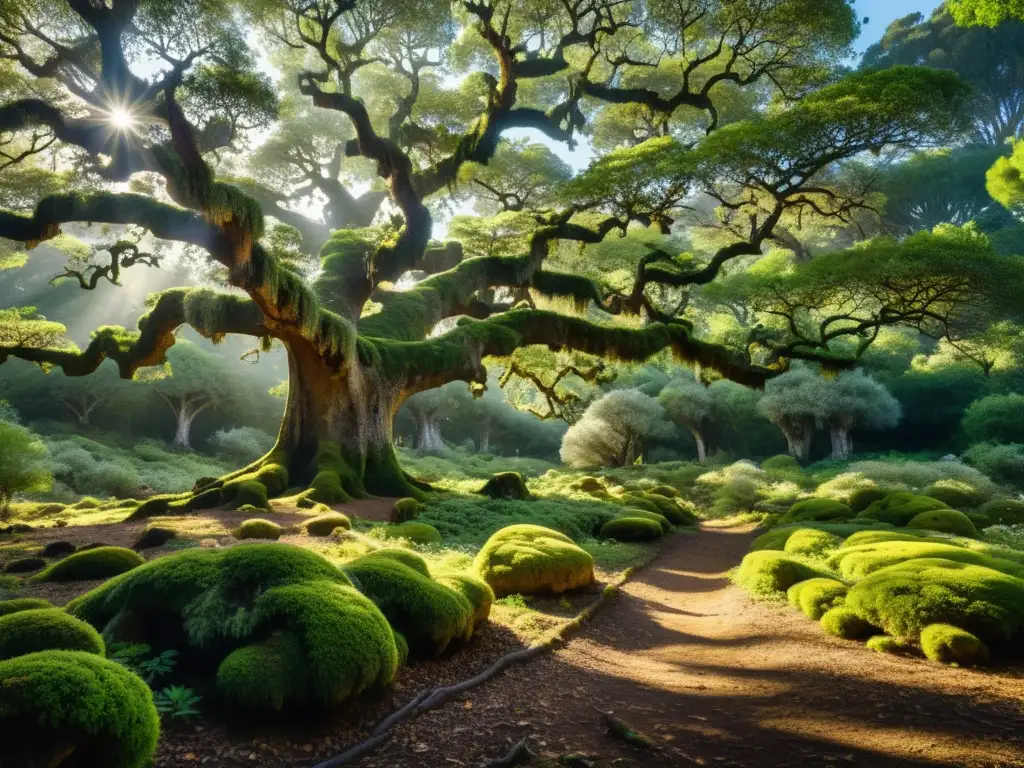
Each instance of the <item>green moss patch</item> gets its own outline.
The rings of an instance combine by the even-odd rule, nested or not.
[[[495,597],[494,592],[484,580],[462,573],[439,574],[436,578],[437,582],[457,592],[467,599],[473,608],[473,621],[475,627],[488,619]]]
[[[403,523],[418,518],[421,512],[422,506],[418,500],[410,497],[399,499],[394,503],[389,520],[393,523]]]
[[[130,549],[110,546],[103,546],[92,549],[77,552],[51,565],[35,577],[36,580],[59,582],[108,578],[125,573],[143,564],[145,560],[137,553]]]
[[[949,481],[950,482],[932,484],[923,490],[922,495],[927,496],[940,501],[952,508],[961,509],[968,509],[978,507],[986,501],[987,495],[966,484]]]
[[[790,587],[802,581],[817,577],[831,578],[831,574],[823,569],[811,566],[793,557],[771,550],[749,552],[740,564],[735,577],[737,583],[753,595],[764,597],[779,596],[785,594]]]
[[[836,536],[826,531],[813,529],[801,529],[794,532],[788,537],[784,546],[784,551],[788,554],[812,557],[822,557],[839,546],[841,540]]]
[[[521,475],[516,472],[502,472],[492,476],[477,493],[495,499],[507,499],[528,500],[532,497]]]
[[[861,618],[856,612],[845,606],[833,607],[821,616],[820,623],[826,633],[840,638],[854,640],[867,638],[877,633],[877,629],[870,623]]]
[[[866,487],[854,490],[850,495],[847,502],[848,506],[857,514],[869,507],[872,503],[884,499],[889,493],[881,488],[873,487]]]
[[[787,600],[791,606],[800,610],[810,619],[818,620],[830,609],[842,603],[848,590],[847,586],[837,580],[825,578],[813,578],[796,583],[787,590]]]
[[[953,509],[939,509],[923,512],[917,515],[907,523],[907,528],[931,530],[972,538],[977,538],[977,530],[974,524],[966,514]]]
[[[640,517],[629,515],[613,519],[603,525],[600,531],[602,537],[625,542],[650,541],[659,538],[663,535],[662,525],[653,517],[654,513],[647,513],[652,515],[652,518]]]
[[[0,738],[1,750],[17,744],[23,764],[48,764],[57,747],[72,752],[80,765],[110,768],[143,768],[149,765],[159,736],[159,717],[153,704],[151,691],[141,679],[120,665],[91,653],[71,651],[43,651],[0,662]]]
[[[440,544],[443,540],[438,530],[430,524],[418,522],[407,522],[403,524],[382,526],[373,530],[379,531],[384,538],[391,539],[405,539],[417,544]]]
[[[1017,525],[1024,524],[1024,501],[1014,499],[1002,498],[987,502],[980,507],[978,512],[984,515],[991,525]]]
[[[871,636],[866,642],[866,647],[870,650],[881,653],[887,653],[896,655],[900,655],[908,653],[912,651],[912,647],[888,635],[881,634]]]
[[[283,528],[278,524],[268,520],[257,518],[244,520],[234,532],[233,535],[240,540],[249,539],[260,539],[277,540],[283,534]]]
[[[559,593],[592,584],[594,580],[592,557],[566,536],[556,531],[536,525],[523,524],[509,526],[498,531],[488,539],[474,561],[474,569],[499,597],[509,594]]]
[[[340,528],[347,530],[351,530],[351,520],[345,515],[338,512],[329,512],[317,516],[305,522],[304,527],[308,535],[320,537],[329,536],[335,529]]]
[[[926,626],[921,632],[920,642],[923,653],[930,661],[963,666],[977,666],[986,663],[989,659],[989,652],[987,647],[977,636],[958,627],[947,624],[937,623]]]
[[[55,607],[22,610],[0,617],[0,660],[46,650],[71,650],[104,655],[105,648],[102,638],[92,626]]]
[[[54,607],[47,600],[40,598],[15,598],[8,600],[0,601],[0,617],[22,611],[35,609],[50,608]]]
[[[376,550],[372,553],[374,557],[381,558],[388,558],[396,561],[410,568],[424,576],[430,577],[430,573],[428,565],[424,558],[412,550],[398,547],[388,547]]]
[[[830,566],[837,568],[845,579],[857,580],[886,567],[918,559],[937,558],[968,564],[979,565],[1019,577],[1024,576],[1024,566],[1009,560],[993,557],[985,553],[934,540],[925,539],[914,541],[893,541],[854,546],[845,546],[833,554],[829,559]]]
[[[882,499],[874,502],[857,515],[858,517],[887,523],[900,527],[906,526],[917,515],[930,510],[948,508],[946,504],[936,499],[926,496],[905,492],[892,492]]]
[[[625,508],[619,518],[644,518],[658,523],[663,533],[669,533],[672,529],[672,524],[665,516],[658,513],[654,513],[639,509]]]
[[[825,498],[810,498],[794,503],[778,522],[782,525],[804,522],[818,522],[834,520],[848,520],[855,516],[853,510],[847,505],[833,499]]]

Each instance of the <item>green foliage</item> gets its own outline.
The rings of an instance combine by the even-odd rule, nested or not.
[[[4,692],[0,705],[0,732],[4,739],[0,754],[19,757],[26,764],[34,764],[36,759],[52,755],[56,739],[86,764],[113,768],[143,768],[148,765],[155,750],[159,732],[159,721],[150,690],[142,680],[118,664],[95,654],[76,651],[43,651],[0,662],[0,687]]]
[[[390,522],[395,523],[404,523],[419,517],[422,507],[419,501],[413,498],[400,498],[394,504],[390,518]]]
[[[663,529],[658,521],[643,517],[629,516],[623,516],[611,520],[603,525],[600,531],[602,537],[628,542],[637,541],[648,541],[659,538],[663,535]]]
[[[850,494],[847,504],[854,513],[859,513],[863,511],[873,503],[882,500],[887,496],[888,492],[880,488],[874,487],[865,487],[856,489]]]
[[[82,651],[103,656],[105,650],[103,640],[91,626],[54,607],[20,610],[0,617],[0,661],[39,651],[52,650]]]
[[[313,536],[329,536],[335,529],[340,528],[347,530],[351,529],[351,522],[347,516],[338,512],[329,512],[317,516],[304,522],[304,527],[308,535]]]
[[[920,513],[938,509],[944,509],[948,508],[943,502],[930,497],[904,492],[893,492],[882,499],[874,502],[857,515],[858,519],[876,520],[898,526],[905,526]]]
[[[657,522],[663,534],[671,531],[672,525],[668,518],[661,514],[640,509],[626,507],[617,519],[625,517],[632,518],[641,518]]]
[[[1024,581],[984,566],[938,558],[925,558],[898,563],[872,573],[854,585],[847,596],[846,605],[860,617],[894,637],[915,641],[926,626],[937,623],[951,624],[976,635],[986,642],[1010,639],[1024,625]]]
[[[961,512],[951,509],[938,509],[920,513],[907,523],[907,528],[932,530],[967,537],[975,538],[978,534],[974,524],[969,517]]]
[[[992,525],[1013,525],[1024,524],[1024,501],[1006,498],[988,501],[979,508],[979,512],[986,516]]]
[[[961,666],[976,666],[986,663],[989,658],[988,648],[979,638],[967,631],[948,624],[937,623],[926,626],[921,632],[920,642],[923,653],[931,661],[953,664]]]
[[[256,518],[243,521],[235,531],[233,535],[239,539],[264,539],[277,540],[282,535],[283,531],[282,527],[272,521]]]
[[[499,597],[511,594],[559,593],[594,583],[593,558],[565,535],[539,525],[519,524],[505,527],[493,534],[479,551],[474,562],[474,569]]]
[[[780,454],[771,457],[761,462],[761,469],[768,471],[799,472],[801,469],[799,462],[793,457],[787,454]]]
[[[123,574],[145,563],[144,559],[134,551],[126,548],[106,546],[77,552],[52,564],[34,578],[40,581],[52,581],[59,582],[98,579],[102,579]]]
[[[153,699],[155,707],[160,714],[164,714],[176,719],[187,719],[200,715],[198,704],[202,698],[194,693],[193,689],[178,685],[172,685],[154,693]]]
[[[735,577],[736,583],[756,597],[775,597],[785,594],[793,585],[808,579],[819,577],[829,578],[830,574],[822,568],[809,565],[796,558],[771,550],[761,550],[748,553],[740,564]]]
[[[830,609],[821,616],[820,623],[825,632],[836,637],[854,640],[868,638],[877,632],[877,628],[864,620],[848,607],[841,605]]]
[[[254,461],[269,452],[274,445],[275,439],[272,435],[251,427],[234,427],[229,429],[218,430],[210,439],[210,444],[216,452],[231,462],[245,464]]]
[[[808,529],[801,528],[792,532],[786,540],[783,550],[786,554],[816,558],[822,557],[839,546],[840,542],[838,537],[824,530]]]
[[[843,602],[849,588],[841,582],[826,578],[812,578],[796,583],[787,590],[787,600],[791,606],[800,610],[809,618],[813,620],[820,620],[825,613]]]
[[[372,553],[375,558],[384,558],[394,560],[424,576],[429,577],[430,571],[426,561],[423,557],[411,550],[398,547],[387,547],[375,550]]]
[[[453,640],[470,638],[473,630],[474,607],[466,597],[391,557],[380,557],[374,552],[346,564],[343,569],[359,586],[360,590],[374,601],[394,628],[404,636],[413,654],[435,657],[443,653]]]
[[[25,492],[39,492],[49,490],[53,482],[53,476],[46,464],[47,452],[43,443],[28,429],[7,421],[0,421],[0,519],[5,519],[9,512],[9,506],[15,494]]]
[[[291,632],[275,632],[263,641],[249,644],[235,650],[222,661],[217,671],[217,684],[219,689],[229,700],[244,708],[280,711],[286,704],[304,698],[309,682],[309,673],[301,640]]]
[[[965,412],[961,425],[965,435],[970,442],[1024,443],[1024,395],[1017,394],[988,395],[972,403]]]
[[[907,645],[892,637],[883,634],[869,637],[866,643],[866,647],[870,650],[881,653],[900,654],[906,653],[910,649]]]
[[[1019,0],[950,0],[949,9],[958,24],[967,25],[980,25],[995,26],[1007,20],[1024,20],[1024,4]]]
[[[855,517],[852,509],[847,505],[832,499],[822,498],[811,498],[794,503],[779,521],[782,525],[803,522],[838,520],[847,520]]]
[[[880,527],[888,530],[890,526],[882,524],[863,524],[856,521],[845,523],[810,523],[776,527],[758,536],[751,544],[750,551],[763,550],[774,550],[783,551],[789,538],[799,531],[806,530],[818,530],[826,532],[839,538],[843,538],[862,535],[866,528],[873,528]]]
[[[1024,487],[1024,444],[1016,443],[1001,445],[990,443],[981,443],[973,446],[965,452],[964,457],[971,465],[998,482],[1017,487]]]
[[[617,467],[629,465],[642,455],[645,446],[651,439],[671,436],[672,430],[661,405],[654,399],[635,388],[611,391],[593,402],[578,421],[564,434],[560,456],[568,466],[582,468],[608,466]]]
[[[395,525],[382,526],[375,529],[385,539],[406,539],[414,543],[426,545],[442,543],[443,539],[439,531],[432,525],[422,522],[408,522]]]
[[[946,560],[983,566],[1017,576],[1024,576],[1024,565],[1002,557],[997,557],[941,541],[923,538],[913,541],[884,541],[871,544],[861,544],[854,546],[845,546],[830,557],[829,564],[840,571],[845,579],[857,580],[888,566],[918,559],[941,558]]]

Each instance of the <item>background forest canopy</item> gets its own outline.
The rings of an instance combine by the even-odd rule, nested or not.
[[[967,0],[895,21],[852,69],[849,52],[861,25],[847,0],[565,0],[450,2],[439,0],[184,0],[0,0],[0,364],[0,397],[14,406],[3,414],[45,436],[62,492],[134,495],[140,486],[185,493],[199,476],[256,479],[273,495],[300,486],[327,503],[369,493],[415,497],[419,491],[396,457],[395,442],[422,453],[519,454],[585,467],[664,459],[766,456],[787,451],[803,462],[825,455],[842,461],[857,451],[956,452],[1006,483],[1024,482],[1024,411],[1021,396],[1024,165],[1024,23]],[[173,478],[151,474],[168,447],[206,452]],[[581,169],[567,162],[581,146],[591,161]],[[99,455],[124,443],[131,460]]]

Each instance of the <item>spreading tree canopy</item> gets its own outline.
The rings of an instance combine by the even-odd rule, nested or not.
[[[264,483],[272,494],[309,483],[309,496],[333,501],[365,492],[415,494],[391,449],[392,418],[403,399],[451,381],[486,382],[484,359],[534,344],[624,360],[642,360],[662,350],[746,385],[760,386],[799,357],[848,366],[861,345],[832,345],[847,338],[870,339],[885,324],[931,322],[935,282],[950,279],[948,258],[922,268],[927,307],[919,307],[909,272],[894,286],[849,267],[869,293],[850,320],[815,330],[796,323],[749,347],[709,340],[680,315],[689,291],[718,280],[736,260],[760,254],[780,228],[811,220],[845,222],[870,205],[872,189],[835,173],[839,164],[856,157],[947,144],[970,130],[971,91],[953,72],[902,66],[841,76],[841,65],[859,28],[849,0],[536,0],[246,0],[1,0],[0,10],[0,233],[8,253],[22,253],[86,222],[145,233],[156,242],[199,253],[216,267],[228,290],[177,287],[154,296],[135,330],[104,326],[79,350],[28,309],[3,310],[0,361],[16,357],[84,376],[111,358],[124,378],[163,362],[184,323],[211,340],[238,333],[287,349],[290,373],[286,413],[275,450],[258,462],[175,505],[229,503],[241,480]],[[643,226],[667,235],[691,213],[710,210],[717,245],[706,257],[651,246],[624,287],[545,267],[558,246],[600,244]],[[488,247],[487,226],[476,227],[473,250],[431,240],[438,213],[469,195],[482,213],[500,213],[516,247]],[[507,135],[526,128],[570,149],[590,135],[598,154],[587,169],[572,177],[543,150]],[[139,250],[107,251],[80,270],[85,283],[104,265],[119,283],[129,279]],[[880,244],[872,269],[900,244]],[[964,302],[944,296],[941,313]],[[405,291],[409,273],[427,277]],[[96,293],[117,289],[100,280]]]

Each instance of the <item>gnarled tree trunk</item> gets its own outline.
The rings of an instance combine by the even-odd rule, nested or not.
[[[851,433],[852,429],[852,424],[844,421],[842,422],[834,422],[829,425],[829,431],[832,448],[831,459],[844,460],[850,458],[853,452],[853,446]]]

